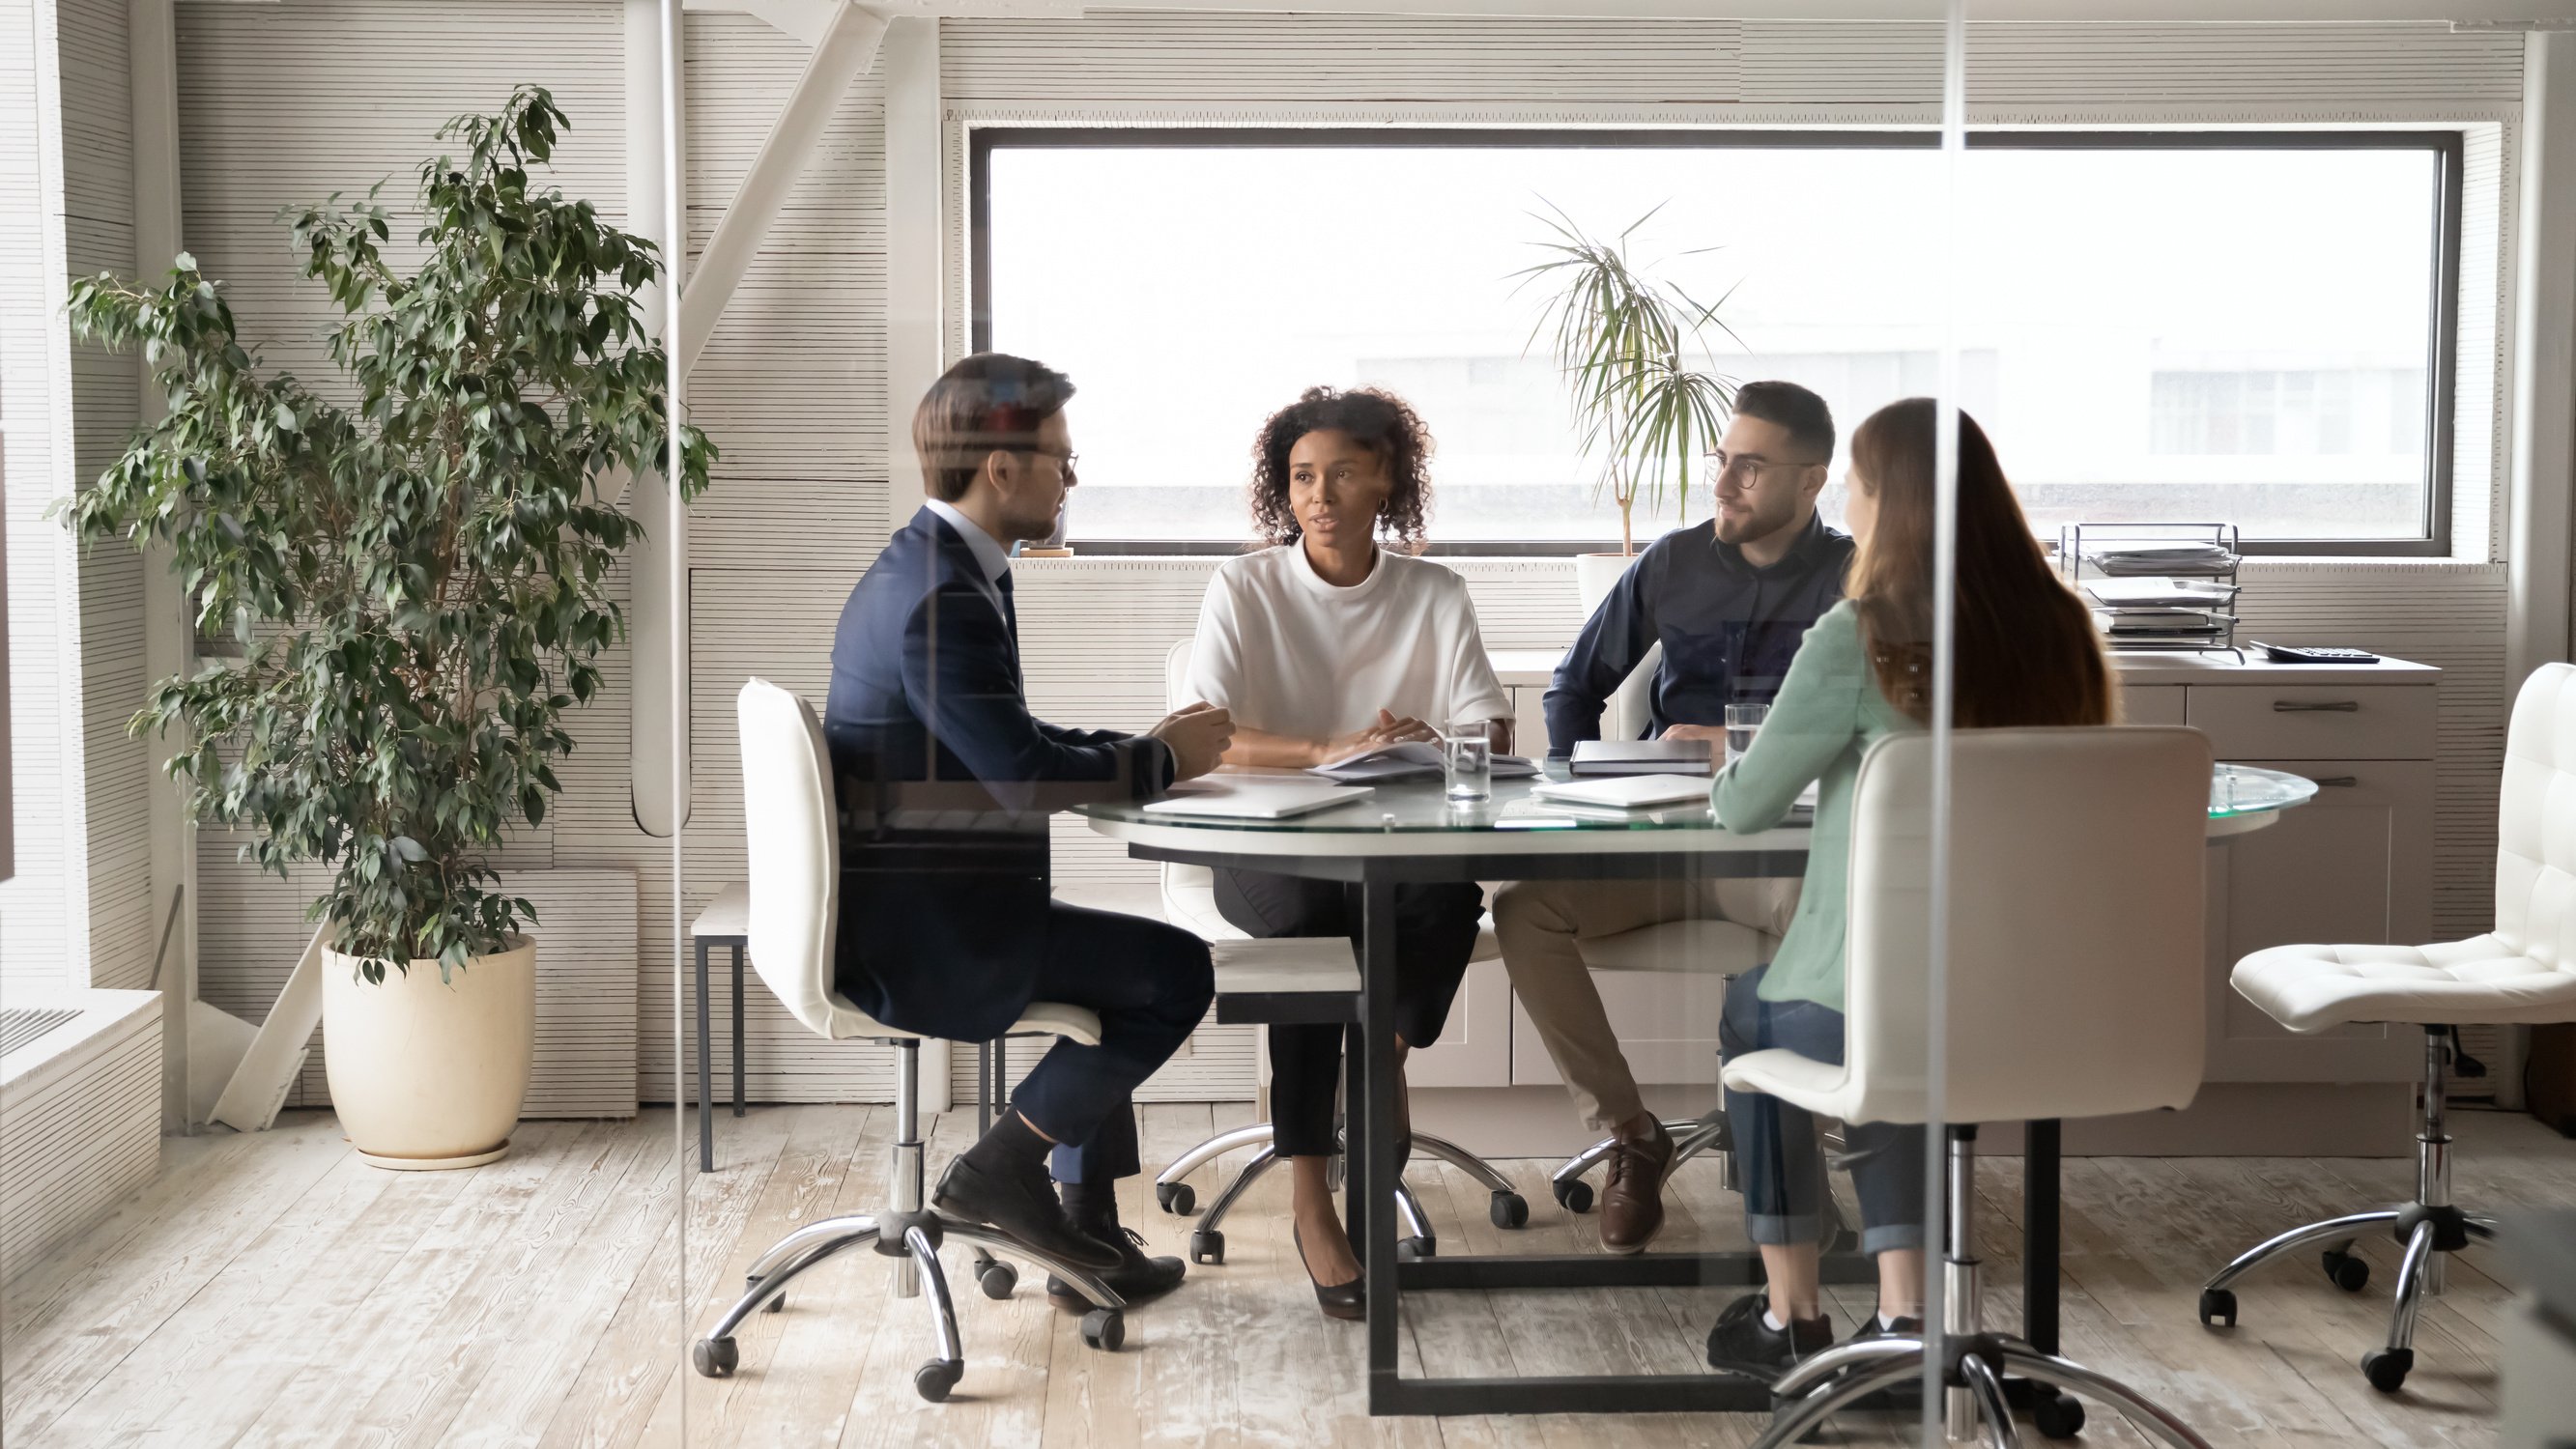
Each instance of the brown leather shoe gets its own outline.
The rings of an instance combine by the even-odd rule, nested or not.
[[[1602,1246],[1611,1253],[1631,1254],[1644,1250],[1659,1233],[1665,1218],[1660,1188],[1676,1149],[1659,1120],[1650,1139],[1638,1142],[1620,1141],[1604,1159],[1605,1183],[1599,1198],[1599,1229]]]

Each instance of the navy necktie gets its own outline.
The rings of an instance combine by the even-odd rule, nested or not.
[[[1018,627],[1014,598],[1013,574],[1007,569],[995,580],[1010,646],[1014,680],[1021,680],[1023,691],[1025,687],[1021,674],[1017,632]]]

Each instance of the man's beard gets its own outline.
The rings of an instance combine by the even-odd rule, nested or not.
[[[1751,513],[1742,516],[1740,520],[1734,519],[1721,510],[1716,518],[1716,531],[1719,541],[1739,545],[1744,542],[1769,536],[1788,524],[1791,515],[1773,516]]]

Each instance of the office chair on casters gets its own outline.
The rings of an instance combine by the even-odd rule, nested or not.
[[[2157,1440],[2180,1449],[2210,1449],[2205,1440],[2143,1395],[2092,1370],[1983,1327],[1975,1234],[1975,1122],[2102,1116],[2186,1106],[2197,1093],[2205,1060],[2204,858],[2211,759],[2205,736],[2177,727],[1964,730],[1953,737],[1946,955],[1942,1113],[1949,1177],[1943,1262],[1946,1411],[1951,1438],[1969,1439],[1982,1419],[1988,1445],[2016,1442],[2002,1374],[2111,1403]],[[1748,1052],[1723,1067],[1724,1083],[1851,1122],[1931,1122],[1927,939],[1932,740],[1919,733],[1883,738],[1862,761],[1853,807],[1844,1065],[1833,1066],[1781,1049]],[[1783,1404],[1756,1449],[1793,1444],[1839,1409],[1924,1373],[1925,1339],[1893,1336],[1844,1343],[1801,1362],[1773,1385]],[[2082,1428],[2082,1405],[2054,1391],[2032,1404],[2042,1434],[2064,1439]]]
[[[1308,972],[1321,969],[1312,938],[1254,940],[1225,920],[1215,904],[1213,875],[1205,866],[1163,865],[1162,890],[1167,920],[1208,940],[1216,958],[1220,1021],[1253,1022],[1268,1019],[1258,1006],[1228,1014],[1228,998],[1269,997],[1231,985],[1230,972],[1263,972],[1267,963],[1302,963]],[[1197,1193],[1185,1179],[1205,1164],[1243,1148],[1256,1149],[1237,1176],[1218,1193],[1191,1234],[1187,1251],[1194,1264],[1224,1262],[1223,1220],[1247,1189],[1276,1163],[1271,1124],[1263,1122],[1217,1134],[1182,1153],[1155,1179],[1156,1200],[1165,1212],[1185,1217],[1197,1211]],[[1518,1229],[1528,1222],[1528,1204],[1498,1171],[1458,1143],[1415,1129],[1414,1148],[1460,1169],[1489,1192],[1489,1219],[1497,1228]],[[1400,1228],[1398,1254],[1408,1260],[1436,1256],[1437,1236],[1416,1195],[1399,1179],[1395,1188]],[[1186,638],[1172,645],[1165,662],[1167,708],[1185,704],[1193,641]],[[1498,960],[1499,950],[1489,926],[1481,931],[1473,961]],[[1348,942],[1341,942],[1341,960],[1349,960]],[[1302,1013],[1288,1020],[1318,1020]],[[1350,968],[1356,992],[1356,965]]]
[[[2397,1392],[2414,1365],[2412,1339],[2423,1298],[2441,1293],[2445,1255],[2494,1238],[2496,1219],[2464,1211],[2451,1201],[2444,1059],[2460,1024],[2541,1024],[2576,1020],[2576,825],[2576,665],[2543,665],[2522,685],[2509,724],[2501,795],[2494,931],[2481,937],[2418,948],[2381,945],[2284,945],[2248,955],[2232,971],[2233,988],[2293,1032],[2311,1033],[2348,1023],[2411,1024],[2424,1031],[2424,1078],[2415,1198],[2288,1231],[2244,1252],[2207,1281],[2197,1307],[2201,1323],[2236,1325],[2238,1305],[2230,1284],[2259,1263],[2299,1248],[2321,1245],[2328,1280],[2346,1291],[2360,1291],[2369,1280],[2368,1264],[2348,1251],[2362,1233],[2387,1230],[2403,1245],[2387,1339],[2359,1360],[2368,1383],[2384,1393]]]
[[[978,1245],[980,1282],[989,1297],[1008,1297],[1017,1274],[981,1250],[990,1249],[1040,1265],[1074,1287],[1093,1306],[1081,1322],[1084,1339],[1093,1348],[1112,1352],[1123,1344],[1123,1300],[1092,1274],[982,1224],[960,1222],[924,1205],[925,1164],[918,1117],[919,1035],[884,1025],[855,1010],[834,988],[839,852],[832,774],[820,727],[809,705],[786,690],[753,678],[738,695],[749,862],[750,954],[754,968],[796,1019],[827,1039],[882,1041],[897,1048],[897,1140],[893,1145],[894,1204],[882,1213],[828,1218],[800,1227],[762,1253],[748,1272],[745,1291],[693,1347],[692,1362],[702,1376],[726,1377],[740,1364],[734,1329],[754,1311],[781,1311],[790,1280],[845,1250],[863,1247],[896,1260],[894,1296],[929,1298],[938,1353],[915,1371],[915,1388],[927,1401],[942,1401],[964,1373],[962,1345],[938,1252],[948,1238]],[[1009,1035],[1063,1037],[1096,1045],[1101,1027],[1092,1011],[1061,1003],[1033,1002],[1024,1010]]]

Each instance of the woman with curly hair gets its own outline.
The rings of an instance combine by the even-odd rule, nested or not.
[[[1487,721],[1501,751],[1510,749],[1508,702],[1487,658],[1464,581],[1453,571],[1417,556],[1431,504],[1429,432],[1405,401],[1381,390],[1314,388],[1266,421],[1255,444],[1251,513],[1269,547],[1229,560],[1217,570],[1200,612],[1191,664],[1191,692],[1232,714],[1235,728],[1227,765],[1309,768],[1375,746],[1433,738],[1451,722]],[[1325,1315],[1356,1320],[1365,1313],[1360,1269],[1326,1177],[1345,1030],[1341,1025],[1273,1025],[1269,1030],[1275,1152],[1291,1164],[1294,1238]],[[1477,940],[1484,898],[1474,883],[1410,884],[1397,888],[1398,1054],[1437,1040]],[[1214,881],[1218,908],[1231,924],[1255,937],[1358,936],[1363,918],[1357,886],[1221,868]],[[1409,1145],[1409,1114],[1399,1113],[1399,1160]]]

